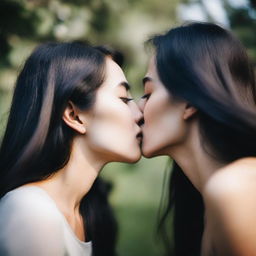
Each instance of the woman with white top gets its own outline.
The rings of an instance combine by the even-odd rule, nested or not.
[[[108,186],[97,177],[101,169],[106,163],[115,161],[126,162],[134,162],[140,159],[140,130],[138,123],[141,118],[141,113],[129,94],[129,85],[118,63],[118,55],[113,54],[105,48],[88,46],[82,43],[45,43],[38,47],[27,60],[17,80],[8,121],[1,145],[0,152],[0,174],[1,178],[0,189],[0,255],[21,256],[55,256],[70,255],[75,256],[86,255],[115,255],[116,225],[113,215],[107,201]]]

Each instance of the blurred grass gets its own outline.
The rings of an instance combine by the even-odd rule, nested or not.
[[[158,207],[159,207],[162,190],[164,174],[166,168],[169,168],[168,157],[156,157],[158,158],[148,159],[143,158],[137,163],[132,165],[120,163],[112,163],[106,166],[102,171],[101,176],[112,182],[114,186],[110,199],[115,211],[119,226],[118,254],[121,256],[140,256],[144,255],[151,256],[158,256],[162,255],[162,244],[157,239],[156,234]]]

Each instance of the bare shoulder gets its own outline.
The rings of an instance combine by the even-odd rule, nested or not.
[[[255,194],[254,200],[256,200],[256,158],[243,158],[233,162],[226,166],[216,171],[210,178],[206,184],[203,191],[203,195],[206,200],[222,201],[235,199],[236,201],[240,198],[247,197],[250,195]]]
[[[217,251],[218,251],[218,255],[237,255],[241,256],[248,255],[256,256],[256,246],[255,242],[256,232],[256,221],[255,217],[256,207],[256,158],[245,158],[236,161],[216,171],[216,172],[209,180],[204,188],[203,195],[208,223],[211,227],[211,235]]]

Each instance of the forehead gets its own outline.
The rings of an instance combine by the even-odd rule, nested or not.
[[[123,82],[127,82],[126,78],[122,70],[118,64],[113,61],[110,57],[106,57],[106,67],[105,76],[105,80],[102,86],[109,86],[114,87]]]
[[[156,69],[155,59],[155,56],[152,56],[149,61],[147,73],[147,75],[154,76],[158,75],[157,74]]]

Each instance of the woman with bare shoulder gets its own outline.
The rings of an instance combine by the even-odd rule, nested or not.
[[[174,161],[169,188],[169,196],[166,209],[160,221],[160,227],[167,249],[167,255],[184,256],[256,256],[256,116],[256,91],[254,73],[244,48],[238,40],[227,30],[217,25],[209,23],[191,23],[170,30],[165,34],[156,36],[150,40],[155,50],[150,62],[146,76],[143,80],[145,93],[140,102],[144,117],[142,151],[144,156],[149,157],[161,155],[169,155]],[[171,246],[171,241],[169,237],[171,226],[167,226],[170,213],[174,215],[173,228],[174,246]]]

